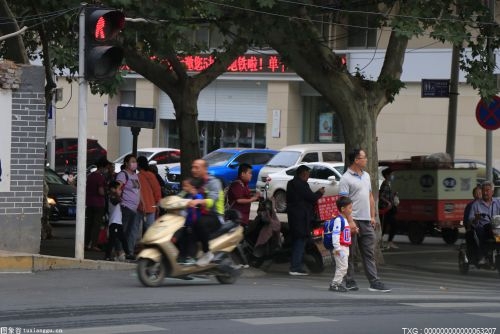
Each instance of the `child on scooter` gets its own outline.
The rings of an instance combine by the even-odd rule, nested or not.
[[[333,249],[332,251],[336,266],[335,273],[328,290],[336,292],[346,292],[348,291],[346,287],[342,285],[343,277],[347,274],[349,251],[349,246],[351,243],[351,229],[350,224],[352,221],[352,200],[348,197],[342,196],[336,202],[337,207],[339,212],[339,216],[333,218],[332,241],[333,245]]]
[[[178,263],[191,265],[196,263],[195,257],[196,251],[196,238],[194,238],[193,230],[192,229],[193,225],[197,223],[201,216],[200,208],[188,208],[185,211],[186,218],[182,234],[178,240],[178,246],[179,250]],[[203,196],[198,192],[196,187],[192,183],[192,179],[187,179],[182,182],[182,190],[184,198],[195,199],[203,199]]]

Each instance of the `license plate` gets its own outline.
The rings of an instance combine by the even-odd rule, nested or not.
[[[495,241],[498,243],[500,243],[500,235],[496,235],[495,237]]]
[[[74,207],[68,207],[68,216],[76,216],[76,208]]]

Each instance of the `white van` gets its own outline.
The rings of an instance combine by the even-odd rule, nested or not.
[[[274,173],[291,166],[311,162],[341,162],[345,161],[345,145],[337,143],[335,144],[303,144],[287,146],[283,148],[260,170],[257,181],[256,189],[263,189],[267,178],[269,174]]]

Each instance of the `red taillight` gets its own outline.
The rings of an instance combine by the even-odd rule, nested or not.
[[[312,233],[313,237],[321,237],[323,234],[323,228],[321,227],[317,228],[315,228]]]

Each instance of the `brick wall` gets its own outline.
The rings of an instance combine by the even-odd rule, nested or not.
[[[16,69],[22,78],[18,89],[12,89],[12,115],[11,120],[0,119],[3,121],[11,121],[11,154],[10,167],[2,165],[2,169],[10,171],[10,192],[0,192],[0,249],[11,251],[19,251],[33,253],[38,253],[40,248],[40,240],[43,186],[45,143],[45,112],[44,85],[45,81],[43,68],[38,66],[23,66]]]

